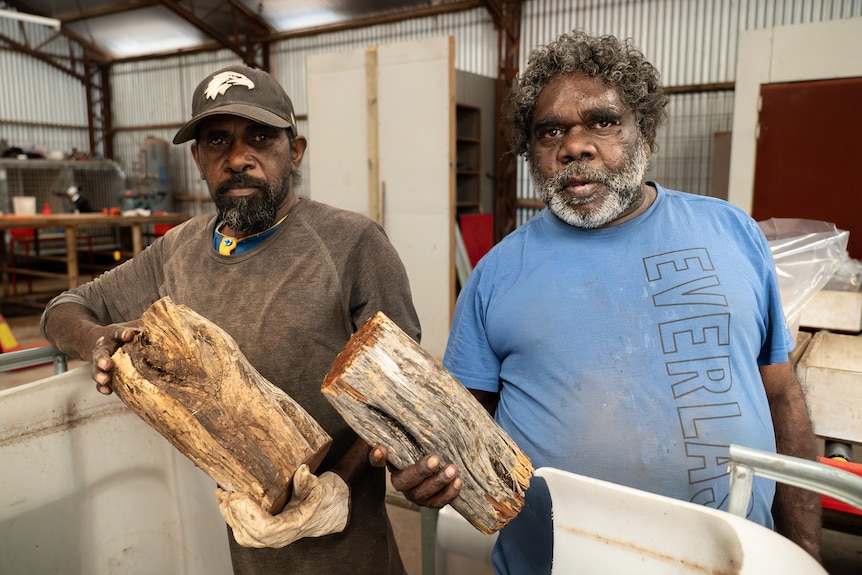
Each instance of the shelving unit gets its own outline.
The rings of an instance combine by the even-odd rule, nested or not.
[[[459,216],[466,213],[478,213],[480,209],[481,189],[481,112],[480,108],[464,104],[456,104],[456,190],[457,212]]]

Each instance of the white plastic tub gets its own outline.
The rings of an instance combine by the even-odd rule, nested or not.
[[[640,575],[670,575],[719,574],[760,575],[764,574],[825,575],[826,571],[802,549],[784,537],[749,520],[721,511],[550,468],[540,468],[535,473],[546,480],[551,495],[554,527],[553,574],[558,575],[573,573],[636,573]]]
[[[826,571],[803,550],[783,536],[741,517],[706,507],[551,468],[537,469],[535,475],[546,480],[551,497],[554,531],[552,575],[585,574],[692,575],[716,574],[727,575],[761,575],[765,574],[826,575]],[[447,569],[448,556],[464,556],[478,561],[490,571],[491,553],[496,537],[481,534],[456,512],[448,507],[440,511],[437,527],[437,574],[467,575],[467,572]]]
[[[231,573],[226,527],[214,500],[215,483],[115,397],[97,393],[87,365],[63,374],[0,392],[0,571],[5,575],[195,574],[218,575]]]

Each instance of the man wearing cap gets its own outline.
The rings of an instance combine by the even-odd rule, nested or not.
[[[137,256],[88,283],[53,298],[42,316],[42,330],[48,340],[69,356],[93,361],[93,377],[100,393],[111,393],[112,353],[133,337],[143,311],[166,295],[217,324],[234,338],[247,359],[261,374],[301,404],[333,438],[332,447],[314,475],[302,466],[294,477],[294,493],[284,512],[272,517],[243,495],[217,489],[218,504],[229,526],[231,554],[235,573],[340,573],[348,564],[352,573],[404,573],[386,513],[384,470],[368,466],[368,449],[319,392],[321,384],[334,359],[355,330],[377,311],[383,311],[418,342],[420,329],[403,264],[381,228],[364,216],[295,196],[300,166],[307,143],[297,132],[292,103],[282,88],[267,72],[233,65],[206,77],[194,91],[191,120],[173,137],[176,145],[192,140],[191,151],[202,179],[206,181],[218,213],[199,215],[172,229]]]

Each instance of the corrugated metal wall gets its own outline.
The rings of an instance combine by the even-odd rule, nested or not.
[[[0,69],[2,76],[0,83],[0,139],[12,146],[24,149],[34,147],[41,151],[78,149],[85,150],[89,149],[87,128],[88,114],[85,89],[78,79],[64,73],[23,53],[9,50],[0,50]],[[46,41],[49,36],[44,26],[25,25],[26,40],[15,20],[0,19],[0,34],[24,44],[27,39],[33,46]],[[45,43],[45,49],[69,57],[69,47],[66,40]]]
[[[671,96],[669,124],[658,134],[660,150],[654,157],[650,176],[666,186],[699,194],[708,194],[713,133],[732,129],[733,90],[699,91],[695,86],[734,82],[738,34],[744,30],[862,16],[862,0],[527,0],[522,11],[521,68],[525,63],[530,49],[576,27],[590,32],[630,37],[660,69],[666,87],[690,89]],[[239,61],[233,53],[224,51],[151,61],[122,63],[112,67],[116,158],[134,178],[142,144],[148,135],[170,141],[176,129],[162,126],[182,123],[190,113],[190,96],[197,82],[212,70]],[[496,76],[497,35],[485,8],[470,11],[360,29],[281,41],[274,50],[274,72],[294,100],[297,113],[303,118],[306,111],[305,61],[309,54],[338,51],[448,33],[455,37],[457,69],[489,76]],[[0,100],[0,138],[65,150],[86,144],[86,101],[83,88],[74,80],[26,56],[0,50],[0,61],[5,79]],[[186,146],[170,146],[170,178],[177,197],[206,197]],[[207,202],[181,201],[176,207],[194,214],[209,209]],[[521,168],[519,196],[531,197],[531,184]],[[14,121],[62,125],[71,127],[33,127],[16,125]],[[524,211],[518,221],[528,219],[533,213]],[[14,37],[18,27],[2,31]],[[300,121],[300,131],[305,131],[305,121]]]

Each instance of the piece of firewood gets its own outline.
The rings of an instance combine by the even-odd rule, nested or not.
[[[314,472],[331,446],[331,438],[309,414],[289,396],[266,379],[249,363],[232,337],[216,325],[192,310],[165,297],[155,303],[142,314],[143,329],[133,340],[119,348],[112,356],[115,366],[112,376],[112,390],[135,412],[227,491],[246,493],[271,514],[281,511],[290,495],[293,474],[303,462]]]
[[[517,515],[523,505],[523,496],[533,472],[530,460],[473,396],[437,361],[380,311],[355,333],[338,356],[322,385],[322,392],[352,428],[370,445],[385,445],[388,450],[388,461],[399,469],[410,466],[427,454],[439,454],[444,464],[455,463],[464,486],[451,506],[480,531],[487,534],[496,532]]]

